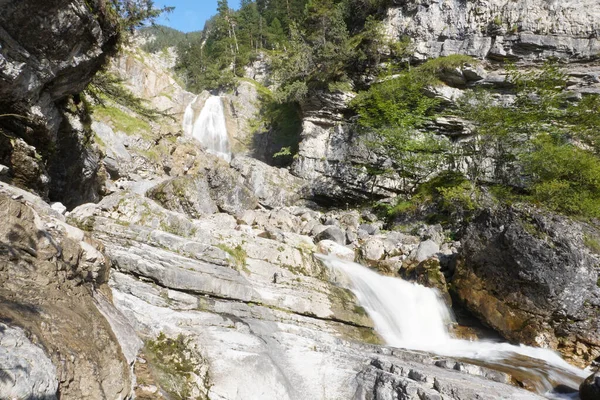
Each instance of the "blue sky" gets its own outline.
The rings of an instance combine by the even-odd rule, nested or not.
[[[205,21],[216,13],[217,5],[217,0],[155,0],[155,6],[159,7],[166,6],[175,6],[175,11],[162,17],[157,20],[157,24],[165,25],[177,29],[186,33],[203,29]],[[240,0],[229,0],[229,7],[235,9],[239,8]]]

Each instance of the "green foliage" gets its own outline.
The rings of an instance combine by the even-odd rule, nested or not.
[[[375,74],[381,59],[382,49],[387,46],[392,54],[392,44],[384,41],[380,19],[384,17],[389,0],[243,0],[238,11],[230,10],[226,2],[219,2],[218,14],[208,21],[201,35],[178,43],[180,57],[178,68],[186,77],[189,89],[194,90],[225,88],[232,87],[243,71],[241,67],[254,60],[260,53],[269,55],[272,75],[281,88],[277,98],[283,102],[293,102],[303,98],[314,88],[327,89],[330,82],[345,83],[345,87],[354,86],[352,81],[367,74]]]
[[[178,47],[188,39],[188,35],[175,29],[161,25],[154,25],[140,29],[140,34],[148,40],[142,47],[143,50],[149,53],[157,53],[171,47]]]
[[[588,234],[584,234],[584,245],[586,246],[596,254],[600,254],[600,241],[596,238],[595,237]]]
[[[106,101],[108,100],[114,103],[127,108],[133,111],[139,115],[149,120],[153,121],[161,117],[169,117],[174,120],[173,116],[166,112],[162,112],[146,105],[145,100],[141,99],[130,92],[123,84],[123,80],[108,72],[99,72],[93,78],[86,88],[83,93],[91,97],[91,99],[102,106],[106,106]]]
[[[135,117],[114,106],[109,105],[105,103],[106,104],[95,107],[94,106],[93,113],[95,117],[111,125],[115,130],[124,132],[128,135],[141,132],[149,132],[151,129],[149,123],[141,119]]]
[[[114,13],[117,17],[122,31],[127,32],[133,32],[135,29],[143,27],[149,23],[153,23],[161,14],[170,12],[175,8],[166,6],[159,8],[155,7],[155,4],[153,0],[109,0],[109,12]]]
[[[407,199],[401,199],[395,204],[386,209],[386,217],[391,220],[401,216],[414,214],[418,212],[422,209],[427,209],[429,205],[434,207],[438,212],[427,216],[429,222],[446,224],[451,223],[460,218],[468,216],[480,207],[482,200],[482,195],[480,190],[469,180],[463,175],[457,172],[449,171],[445,171],[419,186],[411,196]]]
[[[548,134],[542,134],[533,140],[533,150],[523,156],[525,172],[532,177],[531,195],[534,201],[538,201],[550,209],[568,214],[596,217],[600,217],[600,158],[590,152],[577,147],[569,143],[563,143]]]
[[[444,72],[453,70],[461,67],[466,64],[477,65],[478,61],[472,57],[458,54],[457,54],[431,59],[417,67],[417,75],[421,76],[424,81],[428,84],[435,84],[439,82],[439,78]]]
[[[486,159],[493,160],[495,179],[503,184],[520,186],[529,199],[552,210],[571,215],[594,217],[600,216],[600,160],[598,150],[598,133],[594,126],[600,120],[598,115],[600,100],[598,95],[589,96],[577,103],[572,103],[567,89],[567,78],[565,73],[555,62],[548,62],[540,70],[522,71],[510,66],[507,81],[513,85],[516,99],[512,105],[499,104],[487,94],[475,92],[465,98],[460,107],[459,115],[476,123],[477,137],[467,155],[473,158],[473,168],[480,168]],[[471,170],[470,176],[476,183],[483,177],[482,171]]]
[[[357,113],[359,125],[366,131],[375,133],[377,138],[370,143],[371,147],[379,148],[395,162],[395,171],[404,179],[419,183],[428,178],[442,162],[446,152],[445,143],[431,131],[420,129],[436,115],[439,100],[425,96],[423,92],[427,82],[422,75],[413,71],[409,71],[371,86],[369,90],[361,93],[353,100],[352,106]]]

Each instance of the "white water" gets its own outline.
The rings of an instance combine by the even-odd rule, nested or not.
[[[206,101],[198,117],[194,120],[194,105],[198,98],[197,96],[186,108],[182,125],[185,134],[193,136],[197,140],[206,147],[207,151],[220,157],[229,162],[231,161],[231,156],[225,117],[222,101],[219,96],[210,96]]]
[[[375,329],[389,346],[425,351],[449,357],[478,361],[482,365],[508,372],[518,370],[535,378],[537,391],[550,397],[559,398],[549,392],[557,385],[561,384],[576,388],[587,375],[585,372],[572,366],[552,350],[485,341],[469,341],[452,338],[446,328],[451,321],[450,311],[435,290],[394,278],[382,276],[358,264],[327,256],[317,256],[329,267],[342,272],[349,278],[352,284],[351,289],[374,322]]]

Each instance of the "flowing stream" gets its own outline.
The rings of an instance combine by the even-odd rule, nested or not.
[[[224,111],[222,101],[219,96],[210,96],[206,101],[199,115],[195,119],[195,113],[194,106],[198,98],[197,96],[186,108],[183,120],[183,130],[186,135],[191,135],[206,147],[207,151],[229,162],[231,161],[231,155]]]
[[[326,266],[340,272],[350,280],[350,288],[373,321],[376,330],[389,346],[424,351],[463,360],[475,364],[505,372],[520,380],[525,380],[533,386],[536,392],[551,398],[578,398],[576,394],[564,395],[554,392],[555,388],[562,386],[577,389],[587,374],[582,370],[570,365],[552,350],[487,341],[471,341],[452,338],[447,328],[452,321],[451,313],[435,290],[395,278],[380,275],[361,265],[328,256],[317,255]]]

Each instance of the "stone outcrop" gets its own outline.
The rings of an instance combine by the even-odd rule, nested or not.
[[[476,57],[500,60],[508,59],[531,62],[543,60],[553,57],[581,61],[594,59],[600,52],[600,41],[598,37],[600,26],[600,13],[595,0],[548,1],[542,0],[529,1],[487,0],[474,2],[457,0],[443,1],[432,0],[422,1],[402,1],[390,8],[385,22],[387,34],[394,38],[410,37],[413,41],[415,57],[425,59],[454,54],[464,54]]]
[[[56,394],[58,387],[58,380],[56,374],[56,369],[42,348],[32,343],[22,329],[0,323],[0,365],[2,365],[2,373],[0,373],[0,392],[4,398],[27,398],[56,399]]]
[[[104,245],[113,265],[110,283],[115,304],[146,343],[141,362],[136,363],[137,394],[172,390],[168,382],[184,382],[186,388],[211,398],[233,399],[243,390],[244,397],[265,399],[364,398],[377,387],[378,398],[386,399],[385,391],[396,392],[398,388],[383,383],[383,375],[391,374],[408,389],[398,398],[421,399],[424,394],[458,399],[475,392],[483,394],[501,391],[511,398],[536,399],[536,395],[505,384],[511,380],[504,374],[465,373],[463,369],[443,369],[437,366],[438,357],[366,344],[380,342],[370,320],[349,291],[332,283],[336,277],[312,257],[317,239],[301,233],[322,222],[339,229],[358,229],[360,218],[357,212],[322,213],[298,206],[280,208],[249,210],[235,216],[218,213],[192,219],[182,213],[166,210],[151,200],[130,192],[117,192],[97,204],[81,205],[70,214],[70,221],[91,231]],[[173,369],[169,359],[155,356],[169,349],[178,349],[178,359],[189,360],[187,370]],[[354,254],[351,248],[325,241],[318,244],[335,253]],[[405,235],[397,235],[397,240],[416,241]],[[163,372],[170,370],[171,378],[166,379]],[[387,369],[374,369],[373,364]]]
[[[3,370],[0,380],[0,387],[10,387],[17,397],[79,399],[84,398],[107,399],[127,398],[131,389],[131,375],[128,363],[109,323],[98,309],[96,297],[111,296],[107,284],[110,266],[102,251],[102,245],[78,229],[65,223],[64,218],[39,198],[0,182],[0,214],[3,222],[0,228],[0,319],[4,322],[0,327],[1,352],[9,365],[21,366],[15,370]],[[3,398],[8,392],[0,390]],[[29,340],[24,340],[24,332]]]
[[[516,342],[557,349],[573,362],[586,366],[600,354],[600,289],[597,284],[598,278],[598,255],[594,253],[593,243],[597,243],[598,233],[596,229],[560,216],[533,210],[509,208],[505,210],[483,211],[467,228],[462,240],[461,258],[452,280],[452,287],[456,294],[470,310],[508,339]]]
[[[118,24],[115,17],[111,15],[104,0],[64,0],[60,1],[4,1],[0,18],[0,103],[0,131],[1,163],[10,167],[10,176],[15,184],[35,190],[43,196],[49,195],[56,200],[68,199],[71,205],[80,203],[85,193],[84,187],[96,185],[98,166],[92,150],[85,147],[89,134],[85,129],[85,123],[76,112],[73,119],[64,117],[65,108],[76,109],[80,105],[66,101],[68,96],[80,93],[105,62],[108,56],[114,53],[118,37]]]

